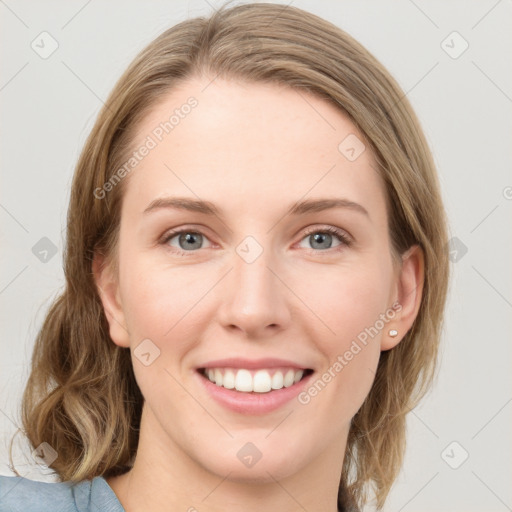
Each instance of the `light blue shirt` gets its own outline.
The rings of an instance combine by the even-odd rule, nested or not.
[[[0,512],[125,512],[115,493],[103,477],[96,477],[91,480],[86,480],[79,483],[63,482],[52,483],[35,481],[22,477],[0,475]]]

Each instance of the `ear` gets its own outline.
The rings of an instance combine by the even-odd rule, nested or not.
[[[396,346],[405,336],[412,326],[420,307],[424,281],[424,256],[423,251],[419,245],[414,245],[403,254],[401,267],[398,271],[395,293],[397,307],[393,308],[397,313],[393,320],[386,325],[385,331],[381,343],[381,351],[388,350]],[[395,330],[399,333],[396,337],[392,337],[388,334],[390,330]]]
[[[95,251],[92,267],[95,282],[109,326],[110,337],[116,345],[123,347],[130,347],[129,335],[126,324],[124,312],[120,298],[118,280],[115,276],[111,266],[107,264],[105,256],[96,252]]]

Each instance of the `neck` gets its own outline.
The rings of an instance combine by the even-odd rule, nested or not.
[[[133,468],[123,475],[106,479],[118,498],[126,512],[140,512],[148,510],[155,512],[178,510],[190,512],[229,512],[243,510],[247,512],[273,511],[288,512],[303,510],[310,512],[337,512],[338,488],[346,442],[346,434],[336,447],[330,446],[307,466],[292,474],[281,478],[273,476],[270,471],[265,471],[265,476],[253,480],[243,479],[229,479],[229,470],[223,475],[209,471],[188,455],[161,430],[155,430],[156,419],[145,404],[143,411],[138,449]]]

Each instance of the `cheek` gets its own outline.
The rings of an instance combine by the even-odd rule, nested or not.
[[[142,258],[133,257],[125,262],[124,275],[121,275],[124,314],[130,337],[133,366],[136,380],[143,394],[152,403],[163,403],[171,394],[174,398],[172,404],[168,404],[171,409],[188,400],[182,389],[169,374],[177,377],[183,360],[200,337],[198,333],[198,325],[195,321],[201,313],[199,300],[206,290],[202,291],[201,280],[196,277],[195,281],[187,277],[194,272],[183,272],[183,269],[173,269]],[[149,350],[150,355],[146,362],[138,358]]]
[[[308,268],[296,268],[283,277],[293,291],[292,297],[286,293],[288,308],[297,317],[293,320],[305,333],[305,337],[319,344],[322,352],[331,357],[345,351],[350,342],[367,328],[372,327],[386,309],[390,282],[383,263],[377,260],[372,266],[366,261],[364,265],[337,266],[333,265],[317,266],[314,273]],[[163,344],[168,337],[173,336],[173,345],[194,325],[199,328],[202,318],[206,319],[212,314],[211,301],[218,305],[219,299],[212,289],[223,271],[207,265],[173,266],[141,256],[134,255],[126,258],[121,268],[121,276],[123,303],[128,330],[132,336],[132,342],[152,336]],[[206,295],[213,291],[209,301],[203,301]]]
[[[325,351],[331,355],[340,351],[361,333],[375,324],[387,309],[390,286],[389,272],[384,268],[380,262],[376,261],[373,265],[368,264],[334,269],[326,269],[322,276],[318,275],[304,286],[301,291],[302,295],[307,298],[305,302],[312,305],[311,310],[318,317],[317,330],[323,329],[327,336],[316,337],[320,342],[325,341]]]
[[[386,330],[390,280],[389,275],[378,260],[374,265],[366,265],[360,269],[354,267],[329,274],[331,283],[328,289],[318,284],[318,280],[311,280],[308,298],[314,306],[314,311],[322,321],[315,321],[316,334],[310,333],[316,341],[318,349],[325,355],[325,363],[303,398],[303,402],[316,401],[316,407],[325,408],[325,415],[334,413],[341,417],[350,418],[357,412],[371,388],[380,356],[380,341]],[[321,393],[324,398],[316,399]]]
[[[161,337],[186,313],[188,303],[194,299],[198,284],[188,277],[191,273],[184,272],[177,268],[172,269],[143,257],[131,257],[125,261],[124,274],[120,276],[123,287],[122,293],[124,298],[123,305],[130,332],[145,335],[152,333]]]

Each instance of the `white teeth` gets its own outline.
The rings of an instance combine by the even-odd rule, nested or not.
[[[235,380],[235,389],[239,391],[248,392],[253,392],[253,385],[251,373],[247,370],[238,370]]]
[[[224,375],[223,380],[223,387],[224,387],[228,389],[234,389],[235,387],[235,375],[233,371],[229,370],[227,370]]]
[[[294,382],[295,372],[292,370],[288,370],[288,371],[284,377],[284,387],[290,387]]]
[[[254,376],[253,381],[253,391],[261,393],[271,391],[271,378],[268,372],[264,370],[258,370]]]
[[[296,370],[290,369],[285,372],[278,370],[271,375],[271,371],[263,369],[255,372],[254,375],[248,369],[241,369],[207,368],[205,374],[209,380],[219,386],[229,389],[235,389],[241,392],[246,392],[265,393],[274,390],[278,390],[284,387],[289,387],[301,380],[304,374],[304,370]]]
[[[283,387],[283,383],[284,381],[282,372],[278,371],[273,375],[271,385],[272,389],[280,389]]]

